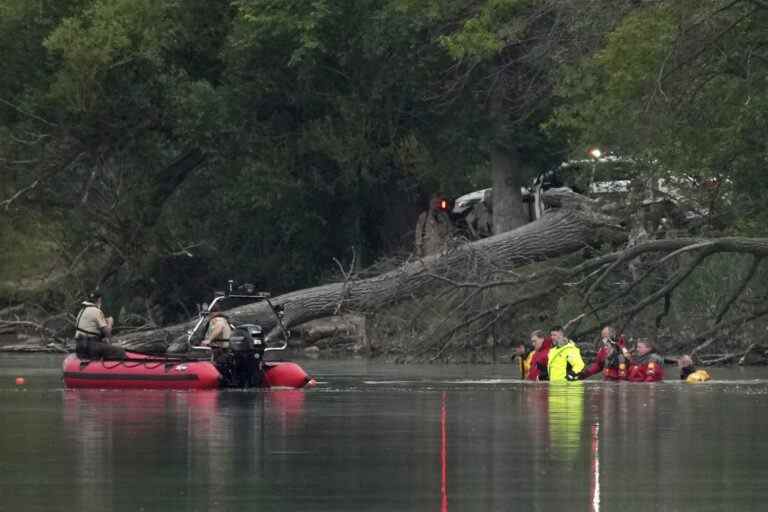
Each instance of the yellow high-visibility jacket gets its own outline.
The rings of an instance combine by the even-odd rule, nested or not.
[[[578,347],[572,340],[567,340],[567,343],[561,347],[553,346],[550,350],[548,356],[548,366],[549,382],[572,380],[567,376],[574,376],[582,371],[585,366]]]

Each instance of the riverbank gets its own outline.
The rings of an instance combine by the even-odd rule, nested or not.
[[[405,335],[403,329],[393,329],[390,316],[382,319],[375,316],[369,321],[365,316],[357,314],[342,314],[309,321],[291,328],[286,356],[313,359],[338,360],[365,359],[404,364],[437,363],[462,364],[516,364],[518,341],[511,336],[500,337],[492,336],[479,337],[458,347],[435,354],[419,348],[421,343]],[[73,319],[65,314],[56,314],[41,320],[38,313],[34,315],[22,305],[0,310],[0,353],[67,353],[73,350]],[[717,352],[697,353],[696,366],[763,366],[768,364],[768,349],[757,343],[749,344],[745,349],[743,345],[724,342]],[[595,343],[583,341],[580,345],[585,362],[593,360],[596,354]],[[676,344],[668,353],[662,352],[668,365],[674,365],[682,352]],[[165,349],[158,346],[157,354]]]
[[[39,337],[31,336],[24,334],[0,334],[0,352],[19,353],[64,353],[68,352],[68,347],[60,343],[53,341],[49,341]]]

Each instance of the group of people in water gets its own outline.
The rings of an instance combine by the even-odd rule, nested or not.
[[[567,338],[561,326],[554,326],[548,334],[540,330],[532,331],[531,336],[532,350],[526,353],[525,347],[519,347],[522,375],[526,380],[555,382],[583,380],[601,372],[604,381],[657,382],[664,379],[664,358],[659,354],[651,341],[643,338],[638,340],[633,351],[629,349],[628,344],[623,336],[617,336],[616,330],[611,325],[602,328],[600,347],[593,362],[587,366],[583,360],[580,349],[573,340]],[[692,358],[686,355],[677,359],[677,364],[680,369],[680,378],[689,382],[700,382],[711,378],[705,370],[695,370]]]

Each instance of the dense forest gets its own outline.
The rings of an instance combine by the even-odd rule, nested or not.
[[[426,304],[390,303],[370,319],[369,328],[432,357],[522,338],[530,328],[585,316],[594,326],[574,326],[584,334],[607,319],[663,341],[685,336],[690,346],[713,345],[718,326],[728,327],[712,360],[754,348],[765,336],[768,265],[763,263],[768,191],[768,2],[764,0],[137,0],[0,0],[0,43],[4,67],[0,83],[0,309],[33,303],[36,317],[74,311],[87,290],[104,289],[108,306],[122,326],[156,327],[189,319],[198,304],[233,276],[276,294],[376,274],[412,259],[415,220],[436,192],[449,197],[493,186],[493,230],[499,237],[525,225],[520,187],[562,162],[585,157],[590,147],[633,161],[633,182],[688,183],[677,202],[695,202],[702,213],[696,221],[658,229],[665,222],[625,222],[629,236],[620,241],[598,238],[551,261],[555,269],[572,268],[644,243],[684,237],[692,242],[675,246],[651,262],[639,252],[586,266],[587,275],[563,274],[557,284],[539,282],[543,256],[524,278],[506,268],[501,279],[486,267],[433,277],[448,288]],[[703,245],[698,240],[753,240],[756,245]],[[622,219],[654,216],[636,203]],[[585,289],[564,284],[598,276]],[[539,290],[519,298],[521,283]]]

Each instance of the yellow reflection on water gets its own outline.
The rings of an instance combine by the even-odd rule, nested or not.
[[[550,441],[550,446],[553,454],[561,460],[567,462],[573,461],[577,457],[582,439],[582,424],[584,409],[584,382],[577,382],[553,382],[549,384],[548,403],[548,410]]]

